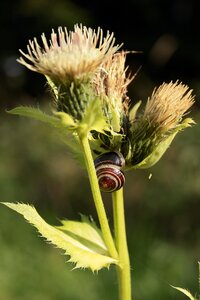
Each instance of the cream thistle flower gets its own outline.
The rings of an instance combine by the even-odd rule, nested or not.
[[[18,62],[22,64],[31,70],[48,76],[53,80],[61,81],[64,83],[69,80],[81,79],[94,73],[98,67],[102,64],[102,62],[118,50],[120,46],[114,46],[115,40],[113,34],[108,32],[104,38],[103,35],[103,30],[99,28],[96,31],[81,25],[74,25],[74,31],[68,32],[66,28],[58,27],[58,33],[55,33],[52,29],[51,38],[49,44],[43,32],[42,37],[42,48],[35,37],[33,41],[30,40],[28,47],[27,45],[28,52],[27,54],[20,50],[21,54],[25,57],[19,57]]]
[[[75,121],[81,121],[84,116],[86,108],[91,102],[95,100],[97,96],[91,84],[91,81],[97,71],[105,60],[109,59],[120,47],[119,45],[114,46],[115,40],[113,33],[108,32],[104,38],[103,35],[103,30],[99,28],[96,31],[81,25],[74,25],[74,31],[69,31],[65,28],[58,27],[58,33],[52,32],[50,41],[48,42],[44,34],[42,34],[42,48],[35,37],[33,41],[29,41],[29,45],[27,46],[28,52],[27,54],[20,50],[24,57],[19,57],[18,62],[22,64],[31,70],[45,75],[50,87],[54,91],[55,99],[56,110],[60,112],[64,112],[72,116]]]

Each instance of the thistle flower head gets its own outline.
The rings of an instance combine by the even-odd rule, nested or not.
[[[119,49],[120,45],[114,46],[115,40],[113,34],[108,32],[104,38],[103,35],[103,30],[99,28],[96,31],[81,25],[74,25],[74,31],[68,32],[66,28],[58,27],[58,34],[52,30],[50,42],[48,42],[44,34],[42,34],[42,46],[40,46],[36,38],[32,41],[30,40],[27,48],[29,53],[24,53],[21,49],[20,51],[23,56],[18,59],[19,62],[31,70],[49,76],[53,81],[56,80],[63,82],[65,82],[69,79],[73,80],[78,78],[81,79],[90,75],[93,74],[100,65],[106,59]]]
[[[152,95],[149,97],[144,113],[143,117],[148,120],[149,124],[155,127],[157,126],[160,131],[165,132],[176,127],[181,121],[183,117],[188,110],[194,103],[194,96],[192,96],[192,90],[189,90],[188,86],[183,84],[176,81],[175,83],[171,82],[167,84],[168,83],[163,83],[160,87],[154,90]]]
[[[127,115],[128,109],[129,98],[127,95],[127,87],[134,77],[134,76],[127,75],[127,69],[129,69],[125,66],[126,56],[127,52],[122,51],[116,53],[103,62],[101,66],[95,76],[93,80],[93,84],[96,92],[98,96],[100,96],[105,111],[111,123],[114,130],[116,131],[120,131],[120,124],[122,119],[124,115]]]
[[[164,83],[158,88],[154,90],[151,96],[148,100],[143,114],[132,123],[130,138],[131,144],[131,158],[129,164],[138,168],[148,168],[155,164],[160,159],[167,149],[176,135],[179,131],[190,126],[194,122],[190,117],[182,121],[183,117],[194,102],[194,96],[192,96],[192,91],[185,85],[176,81],[177,82]]]
[[[110,104],[117,109],[120,109],[124,105],[127,111],[128,102],[129,98],[126,94],[127,92],[127,87],[133,78],[129,75],[127,76],[126,72],[128,67],[125,67],[126,53],[122,51],[117,53],[105,60],[95,77],[94,82],[97,93],[99,95],[103,98],[107,98]]]

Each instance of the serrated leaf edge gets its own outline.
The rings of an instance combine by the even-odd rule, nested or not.
[[[47,242],[51,243],[58,248],[65,250],[64,254],[70,256],[68,262],[71,262],[75,264],[75,267],[72,269],[83,268],[90,268],[93,272],[101,269],[105,267],[109,268],[110,264],[117,264],[117,261],[111,257],[100,254],[93,251],[79,242],[68,236],[60,230],[53,226],[49,224],[38,214],[36,210],[32,205],[19,203],[0,202],[4,205],[12,209],[20,214],[24,216],[25,219],[37,229],[41,236],[45,238]],[[56,233],[55,239],[48,238],[46,234],[44,234],[45,228]],[[64,241],[68,243],[72,242],[72,244],[68,246],[68,249],[62,246],[60,242],[54,242],[58,237],[63,239]],[[41,224],[37,225],[32,221],[32,213],[34,213],[36,218],[42,223],[42,226],[40,227]],[[85,251],[84,256],[85,261],[81,259],[81,251]],[[77,249],[73,250],[75,246],[79,246],[81,250],[77,251]],[[87,261],[88,255],[89,253],[89,260]],[[98,265],[98,257],[100,262]]]

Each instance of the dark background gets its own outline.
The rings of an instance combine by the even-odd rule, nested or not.
[[[18,105],[37,105],[48,111],[50,96],[46,90],[44,77],[25,69],[16,62],[19,47],[25,51],[28,40],[40,36],[44,31],[47,37],[53,28],[64,26],[71,29],[78,22],[96,29],[99,25],[105,31],[115,32],[116,43],[124,43],[123,49],[142,51],[142,53],[128,55],[127,62],[133,74],[142,66],[139,73],[129,89],[129,95],[133,102],[141,99],[145,102],[151,94],[154,87],[166,82],[179,80],[190,86],[196,95],[196,103],[191,113],[196,122],[200,121],[199,108],[200,82],[200,46],[198,1],[185,0],[165,1],[148,0],[132,1],[80,1],[20,0],[0,2],[0,31],[1,37],[0,60],[0,201],[33,203],[40,212],[49,222],[56,223],[57,218],[79,219],[79,212],[96,217],[86,174],[50,129],[36,121],[8,115],[5,111]],[[200,240],[200,170],[199,137],[200,131],[198,123],[192,129],[188,129],[178,136],[160,162],[150,170],[127,173],[125,189],[127,230],[131,260],[135,300],[154,299],[185,299],[179,293],[171,288],[169,284],[185,287],[194,292],[198,290],[197,283]],[[37,238],[38,234],[17,215],[2,206],[0,212],[0,300],[47,300],[112,299],[117,299],[117,287],[114,269],[100,271],[98,276],[88,271],[69,271],[72,267],[65,264],[60,252]],[[110,199],[106,196],[106,205],[110,221],[112,216]],[[150,173],[154,174],[151,180],[147,179]]]

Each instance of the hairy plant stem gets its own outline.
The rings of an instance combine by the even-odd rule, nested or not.
[[[113,209],[114,228],[115,232],[116,245],[119,257],[119,265],[117,265],[117,269],[119,286],[119,299],[122,300],[131,300],[131,281],[130,264],[128,248],[127,244],[126,231],[125,220],[124,207],[123,190],[121,187],[121,189],[117,191],[112,193]]]
[[[105,243],[112,258],[119,260],[118,259],[118,255],[114,242],[108,222],[107,216],[106,213],[102,199],[97,177],[93,159],[90,147],[87,136],[83,135],[85,136],[79,136],[82,147],[84,153],[84,157],[87,170],[94,201],[100,225]]]

